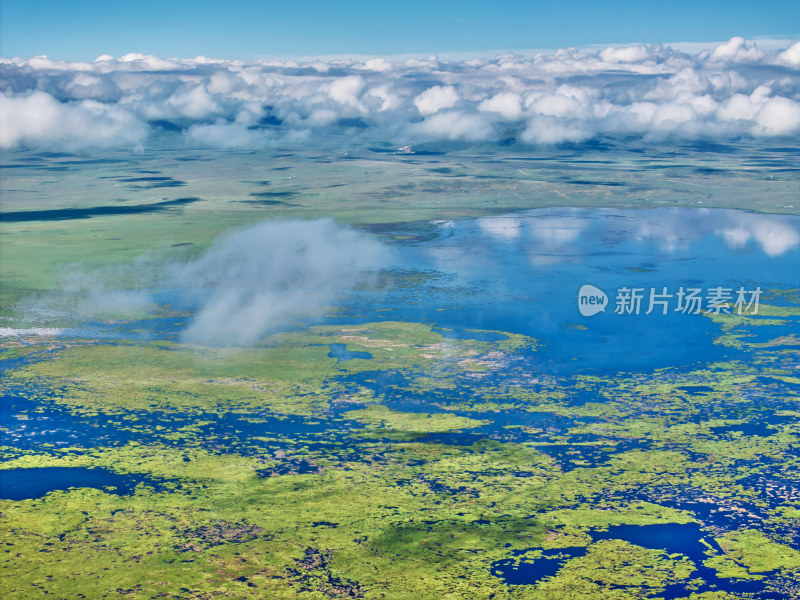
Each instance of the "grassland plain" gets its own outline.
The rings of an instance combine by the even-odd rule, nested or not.
[[[513,332],[470,332],[454,337],[426,323],[388,320],[305,327],[271,334],[257,347],[221,348],[138,334],[138,321],[191,318],[173,307],[125,321],[114,315],[98,317],[99,324],[118,327],[115,337],[25,335],[4,340],[2,473],[59,468],[116,473],[138,483],[130,494],[113,487],[54,488],[45,495],[0,499],[0,595],[4,598],[534,598],[679,599],[791,598],[800,596],[800,505],[797,308],[795,290],[772,290],[758,316],[708,316],[717,345],[737,351],[736,358],[636,372],[550,374],[534,369],[548,343]],[[196,255],[223,231],[263,219],[330,216],[383,236],[396,237],[395,222],[421,222],[403,244],[426,236],[426,222],[544,206],[659,206],[686,203],[796,214],[796,179],[778,146],[685,151],[679,162],[671,156],[582,148],[537,157],[477,147],[418,157],[350,148],[338,152],[229,154],[155,152],[141,156],[111,155],[98,164],[91,157],[12,155],[3,185],[3,311],[10,327],[29,326],[20,310],[31,296],[50,292],[68,263],[124,271],[145,252],[176,258]],[[25,213],[129,206],[129,212]],[[165,199],[200,198],[143,212],[140,208]],[[82,319],[58,314],[47,325],[75,327]],[[336,343],[364,357],[341,360],[331,350]],[[407,274],[401,283],[414,287],[419,274]],[[675,533],[660,539],[665,524]]]

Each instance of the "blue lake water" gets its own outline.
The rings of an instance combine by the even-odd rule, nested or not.
[[[292,322],[292,328],[316,324],[356,324],[386,319],[429,323],[446,338],[468,338],[489,341],[503,339],[503,331],[525,334],[543,341],[545,348],[537,357],[536,368],[544,373],[605,372],[645,370],[741,357],[736,350],[713,343],[721,328],[702,315],[677,311],[681,294],[697,288],[703,310],[713,290],[719,287],[731,296],[727,306],[733,309],[740,288],[747,302],[758,287],[763,292],[759,302],[782,303],[769,295],[771,289],[796,289],[800,284],[800,216],[768,215],[721,209],[663,208],[638,210],[563,208],[530,210],[507,215],[450,221],[390,225],[370,229],[389,245],[392,257],[383,270],[389,282],[369,285],[341,296],[335,314]],[[125,335],[176,339],[191,320],[191,316],[148,319],[125,328]],[[578,311],[578,292],[584,284],[590,284],[607,294],[605,311],[585,317]],[[161,302],[191,311],[185,291],[164,289],[155,295]],[[624,287],[641,296],[634,310],[620,314],[616,309]],[[783,333],[781,326],[765,326],[751,341],[767,341]]]
[[[121,474],[98,468],[68,467],[43,467],[39,468],[24,468],[0,470],[0,499],[19,500],[40,498],[52,491],[86,487],[102,489],[120,495],[128,495],[133,493],[137,485],[144,483],[158,488],[161,483],[141,475]]]
[[[355,359],[373,359],[372,355],[368,352],[358,351],[352,351],[347,349],[345,344],[329,344],[331,351],[328,356],[337,358],[338,362],[342,362]]]
[[[564,208],[531,210],[500,216],[373,227],[392,252],[383,272],[387,280],[342,295],[333,314],[293,321],[292,328],[318,324],[356,324],[387,319],[429,323],[445,338],[467,338],[490,341],[503,339],[505,331],[533,336],[545,344],[531,368],[548,374],[645,370],[740,358],[738,350],[713,343],[721,329],[707,317],[678,310],[681,293],[697,288],[703,310],[716,287],[730,295],[728,306],[732,311],[740,288],[746,302],[758,287],[763,292],[759,302],[782,303],[769,295],[771,289],[796,289],[800,284],[800,217],[718,209],[666,208],[637,210]],[[122,327],[124,337],[177,339],[193,318],[189,315],[148,319]],[[578,308],[578,291],[588,283],[607,295],[605,311],[583,317]],[[161,289],[155,295],[157,300],[184,311],[193,310],[186,290]],[[621,312],[616,309],[625,287],[641,297],[631,311]],[[752,341],[767,341],[785,332],[783,327],[771,325],[753,333]],[[362,358],[332,347],[331,355],[343,360]]]
[[[362,314],[365,306],[384,310],[383,318],[428,322],[445,331],[452,330],[473,338],[465,329],[496,330],[526,334],[546,341],[539,366],[544,370],[559,373],[581,370],[641,370],[735,357],[736,351],[712,343],[719,329],[703,316],[676,311],[680,289],[699,288],[705,300],[713,288],[730,289],[732,307],[737,291],[796,288],[800,282],[800,217],[764,215],[729,210],[683,209],[622,210],[614,209],[538,209],[511,215],[431,224],[424,240],[413,244],[404,241],[400,249],[401,267],[431,274],[431,279],[419,287],[394,289],[380,299],[361,295],[355,299]],[[578,310],[578,291],[584,283],[594,285],[609,296],[606,311],[584,318]],[[638,314],[615,314],[617,292],[624,287],[643,290]],[[667,305],[655,304],[649,315],[651,291]]]
[[[662,550],[669,554],[678,554],[688,557],[694,562],[696,569],[692,576],[703,578],[704,582],[700,590],[691,589],[683,584],[668,585],[658,598],[676,598],[688,596],[691,591],[704,591],[723,590],[736,593],[756,593],[758,598],[781,598],[781,594],[773,594],[764,590],[764,582],[756,580],[719,578],[714,570],[701,564],[713,554],[719,554],[721,550],[710,532],[706,532],[696,523],[683,524],[669,523],[648,525],[618,525],[591,533],[592,541],[611,540],[622,540],[638,546],[654,550]],[[542,556],[532,561],[505,559],[492,564],[492,573],[512,585],[534,585],[546,578],[555,575],[563,568],[568,568],[568,561],[573,558],[584,556],[589,549],[581,547],[569,547],[542,551]],[[526,552],[515,552],[519,556]]]
[[[524,561],[517,563],[512,559],[495,562],[491,571],[494,575],[502,578],[507,584],[516,585],[527,585],[536,583],[547,577],[555,575],[569,559],[582,556],[586,553],[586,549],[581,547],[571,547],[543,551],[541,557],[532,562]]]

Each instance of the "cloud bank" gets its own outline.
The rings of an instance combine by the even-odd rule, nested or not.
[[[562,50],[529,58],[508,54],[492,59],[445,61],[433,57],[392,62],[384,58],[300,62],[288,60],[222,61],[203,58],[181,60],[131,54],[118,58],[103,55],[93,63],[58,62],[45,57],[0,59],[0,147],[70,148],[147,145],[148,136],[159,130],[178,132],[186,146],[227,149],[264,147],[276,143],[302,143],[321,130],[343,128],[366,140],[403,144],[445,140],[487,141],[513,139],[532,145],[582,141],[598,136],[695,137],[727,138],[792,135],[800,133],[800,41],[780,51],[765,51],[739,37],[693,54],[661,45],[612,47],[596,51]]]

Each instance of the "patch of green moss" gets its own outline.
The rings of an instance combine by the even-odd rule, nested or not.
[[[381,405],[374,405],[364,409],[349,411],[342,414],[342,418],[356,420],[366,424],[373,430],[378,429],[406,433],[430,433],[443,432],[480,427],[489,422],[445,413],[411,413],[391,410]]]
[[[721,576],[728,577],[746,577],[774,571],[790,572],[800,570],[800,552],[782,544],[772,541],[761,532],[753,530],[743,530],[728,533],[717,539],[725,553],[725,557],[716,560],[712,566],[720,571]]]

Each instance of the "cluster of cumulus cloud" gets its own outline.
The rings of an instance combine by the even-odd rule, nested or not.
[[[661,45],[613,47],[595,51],[563,50],[530,58],[509,54],[490,59],[447,61],[435,58],[395,60],[380,58],[299,62],[291,60],[226,61],[203,58],[181,60],[131,54],[119,58],[103,55],[93,63],[53,61],[45,57],[0,59],[0,147],[74,148],[118,146],[143,147],[154,131],[166,128],[182,136],[184,145],[225,149],[249,149],[313,139],[321,130],[346,127],[367,140],[402,144],[446,140],[483,141],[514,139],[531,144],[577,142],[598,136],[695,137],[789,136],[800,131],[800,41],[781,50],[765,51],[737,37],[715,47],[692,53]]]

